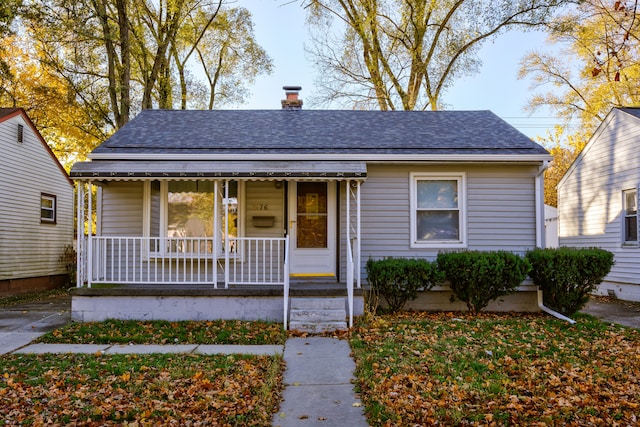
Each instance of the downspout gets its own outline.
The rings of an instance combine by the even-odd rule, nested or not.
[[[545,222],[544,213],[544,173],[549,166],[549,161],[544,161],[542,165],[540,166],[535,179],[535,199],[536,221],[536,246],[540,248],[546,247],[544,226]],[[543,295],[542,290],[538,287],[537,292],[538,306],[540,310],[545,312],[557,318],[568,322],[575,325],[576,321],[565,316],[543,305]]]

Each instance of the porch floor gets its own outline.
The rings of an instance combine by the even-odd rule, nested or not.
[[[283,296],[283,285],[232,285],[225,289],[222,283],[216,289],[211,285],[191,285],[157,284],[113,285],[103,285],[97,284],[89,288],[76,288],[71,291],[72,295],[83,296],[186,296],[194,297],[215,296]],[[347,296],[346,284],[334,282],[330,283],[322,282],[295,282],[290,283],[290,297],[311,296]],[[365,288],[354,288],[354,296],[362,296]]]

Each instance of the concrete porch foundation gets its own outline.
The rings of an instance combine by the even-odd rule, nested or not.
[[[282,289],[213,289],[209,288],[195,289],[183,289],[167,287],[122,287],[108,288],[78,288],[72,292],[71,313],[72,320],[82,322],[103,321],[107,319],[136,320],[200,321],[205,320],[259,320],[282,322],[284,317]],[[291,291],[291,297],[300,296],[344,296],[345,308],[347,304],[346,291],[329,288],[327,289],[300,289]],[[354,297],[354,317],[364,314],[364,298],[360,289]]]

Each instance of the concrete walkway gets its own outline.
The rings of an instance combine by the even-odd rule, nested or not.
[[[309,337],[305,338],[289,338],[286,342],[284,356],[287,367],[284,376],[283,402],[278,413],[274,414],[272,426],[288,427],[293,426],[322,426],[363,427],[368,425],[360,399],[355,393],[353,384],[355,364],[350,355],[351,350],[347,341],[332,338],[318,337]]]

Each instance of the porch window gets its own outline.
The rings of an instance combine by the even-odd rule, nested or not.
[[[623,191],[624,215],[624,244],[638,244],[638,209],[637,190],[635,189]]]
[[[412,174],[411,179],[411,247],[464,247],[466,243],[466,234],[464,217],[465,185],[465,174],[440,174],[436,175]]]
[[[167,198],[167,237],[213,237],[214,190],[213,189],[213,182],[207,181],[172,181],[168,183]]]
[[[40,213],[41,223],[56,224],[56,196],[51,194],[41,193],[41,199]]]
[[[221,255],[224,247],[226,226],[225,221],[225,210],[227,210],[229,219],[228,236],[233,237],[238,236],[238,181],[229,181],[229,187],[228,198],[225,198],[224,182],[219,182],[217,195],[215,193],[215,185],[213,181],[170,181],[166,182],[152,181],[149,188],[150,200],[148,211],[149,225],[149,236],[154,237],[165,237],[170,238],[164,251],[168,252],[212,254],[213,250],[213,241],[204,239],[211,239],[217,236],[220,240],[217,246],[219,250],[217,256]],[[214,215],[218,215],[218,234],[214,228],[215,224]],[[215,201],[217,197],[218,213],[215,212]],[[162,251],[161,247],[156,247],[156,251]]]

